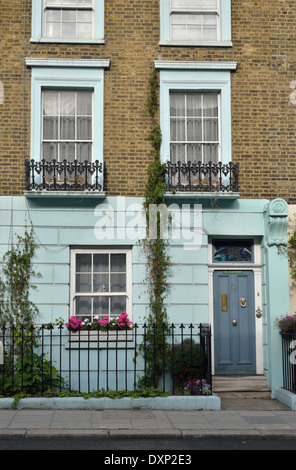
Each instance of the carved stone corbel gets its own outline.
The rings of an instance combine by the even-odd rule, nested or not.
[[[266,238],[268,246],[287,246],[287,237],[288,215],[288,205],[286,201],[280,198],[277,198],[270,202],[267,208],[267,231]]]

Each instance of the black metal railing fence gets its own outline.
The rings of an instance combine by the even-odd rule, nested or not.
[[[38,161],[32,159],[25,162],[26,172],[26,191],[36,190],[57,191],[103,191],[103,180],[104,168],[103,164],[97,160],[92,162],[89,161],[67,160],[58,161],[54,159],[49,161],[44,160]]]
[[[210,162],[204,163],[200,161],[196,162],[190,162],[185,163],[179,161],[175,163],[168,161],[166,165],[167,187],[167,191],[212,192],[238,192],[238,186],[239,164],[237,163],[230,162],[226,164],[221,162],[216,163]]]
[[[25,327],[3,327],[0,331],[0,396],[13,396],[20,393],[43,396],[50,390],[59,392],[66,391],[89,393],[99,390],[134,390],[140,387],[153,387],[158,388],[172,395],[197,394],[211,394],[212,387],[211,368],[211,331],[208,325],[172,325],[168,328],[149,330],[146,325],[134,324],[130,330],[104,330],[100,328],[70,332],[63,326],[48,325]]]
[[[283,376],[283,388],[295,394],[296,394],[296,332],[281,332],[282,342],[282,354]]]

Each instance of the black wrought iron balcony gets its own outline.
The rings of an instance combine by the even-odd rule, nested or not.
[[[81,162],[77,160],[67,161],[68,160],[58,161],[54,160],[50,161],[41,160],[41,161],[32,160],[26,161],[26,191],[96,191],[100,192],[103,191],[103,177],[104,169],[103,164],[98,161],[91,162],[87,161]]]
[[[191,162],[183,163],[179,162],[173,163],[169,161],[166,166],[167,184],[167,191],[196,192],[238,192],[238,182],[239,164],[230,162],[227,164],[221,162],[215,163],[210,162],[206,163],[198,162]]]

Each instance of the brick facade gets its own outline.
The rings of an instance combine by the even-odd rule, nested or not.
[[[0,126],[1,131],[0,154],[1,166],[0,195],[22,194],[24,187],[24,160],[30,156],[30,69],[25,66],[25,57],[56,58],[98,58],[111,60],[110,69],[105,71],[104,156],[106,167],[105,190],[110,195],[143,196],[150,148],[148,137],[151,122],[144,112],[154,60],[212,61],[229,60],[238,62],[238,68],[232,75],[232,160],[240,163],[240,192],[242,198],[268,198],[282,197],[289,203],[295,203],[294,189],[296,178],[296,121],[295,117],[296,107],[289,99],[293,89],[289,86],[296,76],[295,45],[295,33],[296,7],[290,0],[232,0],[232,47],[168,47],[159,45],[159,0],[106,0],[105,5],[105,44],[99,45],[31,43],[31,0],[3,0],[0,5],[1,47],[1,61],[0,78],[4,87],[4,103],[0,105]]]

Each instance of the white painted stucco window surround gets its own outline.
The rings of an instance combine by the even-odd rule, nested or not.
[[[71,152],[71,158],[103,162],[104,99],[104,69],[110,66],[110,60],[34,59],[29,58],[25,60],[27,66],[32,68],[31,89],[31,159],[39,162],[43,158],[60,160],[67,157],[66,152]]]
[[[55,42],[78,43],[95,43],[97,44],[104,43],[104,0],[32,0],[32,25],[31,42]]]
[[[161,156],[162,162],[179,160],[187,162],[192,157],[193,148],[195,153],[193,160],[207,162],[211,159],[217,162],[228,163],[232,160],[231,153],[231,71],[235,70],[237,65],[235,62],[183,62],[155,61],[155,66],[160,72],[160,122],[162,135]]]
[[[216,46],[228,47],[232,46],[231,37],[231,0],[160,0],[160,45],[177,46]]]
[[[98,319],[104,320],[107,316],[109,320],[119,317],[122,312],[126,312],[130,321],[132,318],[132,281],[131,276],[132,269],[131,250],[117,249],[92,250],[86,249],[76,249],[71,251],[71,304],[70,309],[71,315],[94,322]]]

